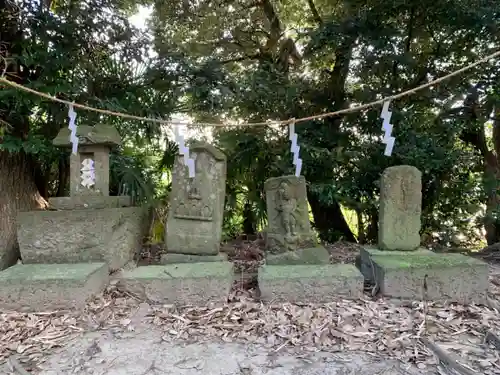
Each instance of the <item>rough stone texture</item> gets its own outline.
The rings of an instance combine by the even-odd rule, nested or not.
[[[102,291],[109,281],[108,266],[104,263],[88,263],[86,264],[19,264],[0,272],[0,309],[20,311],[52,311],[58,309],[81,309],[89,297]]]
[[[273,266],[267,265],[259,268],[258,281],[262,299],[266,301],[300,303],[323,303],[331,301],[340,295],[349,298],[359,298],[363,290],[363,277],[354,265],[340,264],[335,265],[288,265]]]
[[[108,146],[97,145],[81,146],[79,144],[77,155],[71,154],[70,159],[70,196],[91,196],[95,195],[102,196],[109,196],[109,154],[110,150]],[[95,184],[89,187],[83,186],[81,183],[81,174],[82,162],[86,159],[92,159],[94,162]]]
[[[190,336],[185,340],[168,338],[177,336],[175,331],[166,332],[157,325],[144,322],[151,319],[141,319],[141,313],[130,316],[133,330],[114,328],[83,333],[63,347],[45,356],[45,360],[40,366],[42,372],[32,371],[38,375],[94,374],[99,375],[435,375],[439,373],[437,366],[428,363],[425,369],[419,369],[414,364],[386,358],[380,353],[368,353],[361,351],[337,350],[333,347],[324,352],[319,348],[313,351],[306,345],[287,345],[283,347],[276,343],[273,348],[267,343],[265,334],[254,342],[247,341],[243,343],[218,339],[197,341]],[[9,366],[0,364],[0,373],[13,375]]]
[[[186,254],[170,253],[166,253],[161,256],[161,264],[165,265],[168,264],[183,263],[206,262],[219,262],[228,260],[228,256],[224,253],[220,253],[216,255],[196,255]]]
[[[403,299],[418,300],[422,299],[436,301],[443,300],[465,304],[473,302],[478,303],[485,303],[489,284],[488,279],[488,266],[485,262],[459,254],[405,255],[371,255],[375,271],[376,282],[384,296]]]
[[[373,273],[372,262],[371,258],[373,255],[388,256],[404,256],[435,255],[437,254],[427,249],[421,248],[411,252],[405,251],[392,251],[382,250],[374,248],[364,247],[360,252],[360,269],[366,281],[374,282]]]
[[[79,140],[77,155],[71,154],[70,159],[70,196],[75,196],[82,195],[89,196],[96,195],[109,196],[109,152],[112,147],[121,144],[121,139],[119,134],[114,126],[105,125],[101,125],[94,127],[83,125],[77,126],[77,136]],[[95,177],[95,185],[88,188],[81,185],[81,173],[82,163],[84,159],[91,159],[94,161]],[[70,136],[70,130],[64,127],[53,141],[54,145],[62,147],[71,147]]]
[[[233,266],[231,262],[202,262],[198,263],[189,263],[161,266],[151,266],[141,267],[128,271],[123,272],[122,277],[126,282],[134,284],[143,288],[148,298],[157,303],[184,305],[198,305],[203,306],[211,302],[226,302],[230,291],[233,280]]]
[[[96,126],[80,125],[77,126],[77,136],[79,140],[79,146],[92,145],[98,144],[99,145],[104,145],[111,147],[121,145],[121,138],[115,126],[100,124]],[[53,145],[60,147],[72,147],[72,143],[70,141],[70,129],[65,127],[61,129],[53,141]]]
[[[62,210],[87,209],[117,208],[122,207],[128,207],[132,205],[131,196],[74,196],[72,197],[57,197],[49,198],[49,209]]]
[[[19,213],[17,218],[18,228],[18,239],[20,247],[21,256],[25,264],[34,263],[69,263],[92,262],[106,262],[112,270],[119,268],[126,264],[140,247],[143,237],[147,215],[147,209],[130,206],[129,208],[118,208],[93,210],[89,209],[68,211],[36,211]]]
[[[267,265],[288,265],[311,264],[330,264],[330,256],[328,252],[324,247],[320,246],[315,246],[317,247],[299,249],[294,251],[289,251],[284,253],[272,254],[267,255],[266,260]]]
[[[195,161],[196,172],[194,179],[190,179],[182,155],[176,158],[172,175],[172,189],[170,195],[170,208],[165,229],[166,244],[168,252],[185,254],[206,255],[217,255],[219,251],[222,229],[222,225],[225,195],[226,169],[226,156],[212,145],[199,143],[190,147],[190,155]]]
[[[421,194],[421,172],[413,166],[402,165],[388,168],[384,171],[381,179],[380,196],[379,227],[379,247],[383,250],[414,250],[418,248],[420,244],[421,212],[422,192]]]
[[[306,183],[304,176],[297,177],[295,176],[283,176],[281,177],[271,178],[266,181],[264,187],[266,196],[266,200],[268,219],[268,226],[266,230],[266,246],[268,253],[280,253],[297,250],[302,247],[310,247],[314,245],[313,236],[310,225],[307,200]]]

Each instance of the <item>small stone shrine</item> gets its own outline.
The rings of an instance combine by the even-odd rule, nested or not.
[[[268,226],[266,232],[266,266],[259,268],[259,285],[263,299],[303,302],[324,302],[332,299],[334,295],[340,294],[357,297],[362,291],[362,276],[354,266],[348,265],[330,265],[328,251],[316,241],[310,226],[305,177],[287,176],[268,179],[264,185],[266,197],[268,220]]]
[[[141,288],[150,300],[166,304],[193,305],[204,305],[210,302],[226,302],[233,282],[234,275],[232,263],[228,261],[226,254],[219,253],[224,209],[226,178],[226,157],[221,151],[209,144],[195,143],[189,147],[191,157],[195,163],[195,177],[190,179],[182,155],[176,158],[172,174],[172,189],[170,195],[170,204],[165,233],[167,253],[162,255],[161,266],[152,266],[140,267],[124,273],[124,280]]]
[[[380,293],[388,297],[415,300],[444,300],[466,304],[472,302],[482,303],[486,301],[488,286],[488,267],[486,263],[460,254],[438,254],[426,249],[420,248],[421,207],[422,201],[421,172],[413,166],[402,165],[388,168],[383,173],[380,186],[379,247],[365,247],[361,252],[361,270],[366,280],[373,282]]]
[[[38,310],[60,308],[73,308],[81,306],[91,294],[99,292],[107,284],[109,271],[118,269],[133,259],[134,253],[140,248],[144,233],[147,211],[140,207],[131,207],[131,197],[109,197],[109,154],[111,147],[122,143],[115,128],[108,126],[78,126],[79,149],[76,155],[71,155],[70,170],[70,197],[49,198],[50,210],[40,211],[20,212],[17,217],[18,227],[18,240],[23,263],[12,267],[0,273],[0,280],[5,287],[0,288],[0,306],[7,308],[33,309]],[[54,141],[54,145],[70,148],[69,129],[62,129]]]

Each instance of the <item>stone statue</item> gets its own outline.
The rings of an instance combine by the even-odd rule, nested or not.
[[[270,253],[278,253],[295,250],[303,243],[308,241],[312,237],[308,215],[305,185],[305,181],[302,177],[298,178],[294,176],[285,176],[267,180],[265,186],[269,223],[267,231],[267,248]]]
[[[264,186],[266,197],[268,220],[268,226],[266,230],[266,264],[329,264],[329,255],[325,248],[317,244],[310,225],[305,178],[302,176],[298,177],[291,175],[271,178],[266,181]]]
[[[282,225],[285,235],[285,240],[288,242],[292,242],[296,237],[296,225],[297,221],[295,216],[295,212],[297,209],[297,200],[292,197],[287,181],[281,181],[281,182],[276,193],[276,209],[281,220]]]

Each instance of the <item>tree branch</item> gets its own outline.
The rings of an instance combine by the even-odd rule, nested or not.
[[[324,24],[323,23],[323,21],[315,5],[313,0],[307,0],[310,9],[314,20],[320,25]]]

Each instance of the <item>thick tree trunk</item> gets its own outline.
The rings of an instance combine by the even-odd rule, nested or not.
[[[314,218],[314,225],[319,235],[321,240],[330,243],[340,240],[352,242],[357,242],[344,217],[340,206],[336,201],[327,205],[321,202],[318,195],[308,190],[308,199]]]
[[[43,199],[35,185],[33,173],[30,170],[26,157],[22,154],[9,154],[4,152],[0,152],[0,255],[0,271],[16,263],[20,256],[17,238],[17,231],[16,216],[19,211],[27,211],[37,209],[42,209],[47,207],[47,202]]]
[[[497,157],[492,151],[487,151],[485,157],[485,166],[484,183],[487,195],[486,210],[486,215],[484,221],[484,228],[485,226],[487,244],[490,245],[500,242],[500,221],[499,217],[500,211],[500,198],[499,194],[500,172]]]

